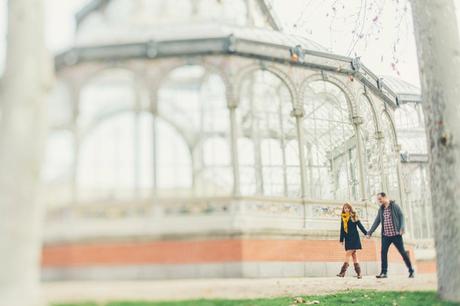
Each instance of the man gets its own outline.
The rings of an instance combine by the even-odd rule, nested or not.
[[[409,278],[414,278],[414,270],[412,267],[410,259],[405,250],[404,247],[402,235],[404,234],[405,226],[404,217],[401,209],[395,202],[390,200],[384,192],[382,192],[377,195],[377,199],[380,205],[380,208],[374,223],[366,236],[368,239],[381,223],[382,225],[381,259],[381,273],[375,277],[380,278],[387,278],[388,259],[387,258],[389,247],[393,243],[401,255],[409,271]]]

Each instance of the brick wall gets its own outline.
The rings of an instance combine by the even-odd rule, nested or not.
[[[47,245],[43,248],[42,265],[46,267],[78,267],[96,265],[119,266],[137,264],[182,264],[236,262],[274,262],[278,261],[291,262],[339,262],[343,260],[345,252],[342,246],[335,240],[301,240],[271,239],[267,240],[255,239],[217,239],[215,240],[174,241],[128,242],[72,243],[56,245]],[[380,261],[380,244],[378,239],[367,240],[362,239],[363,248],[358,255],[361,262],[373,262]],[[402,262],[401,258],[394,247],[390,247],[389,262]],[[414,260],[412,247],[408,247],[412,260]]]

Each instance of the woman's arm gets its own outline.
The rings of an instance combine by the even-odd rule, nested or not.
[[[357,225],[364,235],[367,235],[367,231],[360,221],[359,219],[357,222]]]

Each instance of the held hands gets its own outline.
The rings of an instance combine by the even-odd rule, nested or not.
[[[368,233],[366,236],[367,239],[370,239],[370,235]]]

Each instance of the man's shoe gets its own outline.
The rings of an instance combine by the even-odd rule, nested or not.
[[[415,277],[414,272],[415,271],[409,271],[409,278],[414,278]]]
[[[380,278],[379,279],[383,278],[387,278],[387,274],[385,273],[381,273],[380,275],[376,275],[376,278]]]

